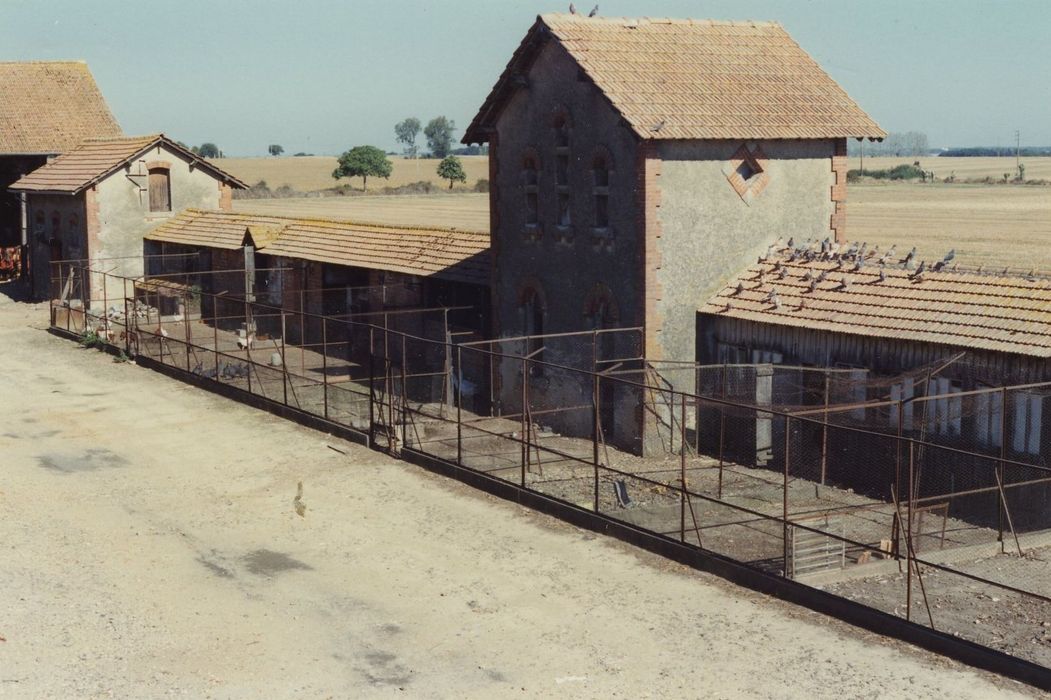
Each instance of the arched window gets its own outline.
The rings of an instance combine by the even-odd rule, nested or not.
[[[524,348],[527,356],[534,360],[543,361],[543,341],[542,337],[545,332],[546,302],[542,292],[536,282],[530,282],[523,287],[519,297],[519,307],[522,323],[522,335],[528,337]],[[542,366],[534,366],[533,375],[543,374]]]
[[[568,114],[564,109],[560,109],[555,112],[552,123],[555,158],[556,214],[556,225],[562,229],[567,229],[572,225],[570,181],[570,122]]]
[[[148,170],[149,212],[171,212],[170,169],[167,165],[151,164]]]
[[[535,153],[529,150],[523,158],[522,171],[522,178],[525,201],[525,226],[530,227],[535,227],[539,225],[539,160]]]
[[[594,156],[592,164],[594,219],[594,227],[597,233],[605,234],[609,228],[609,214],[608,210],[609,200],[610,160],[608,155],[603,148]]]
[[[585,302],[584,311],[586,327],[592,330],[601,330],[619,327],[619,311],[612,293],[606,285],[600,283],[595,285],[589,294]]]

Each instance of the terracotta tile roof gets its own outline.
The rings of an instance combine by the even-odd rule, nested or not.
[[[970,271],[926,271],[918,277],[903,268],[897,257],[883,269],[876,263],[877,255],[867,259],[867,264],[857,272],[852,262],[791,260],[789,255],[776,254],[744,270],[699,309],[701,313],[771,324],[875,337],[943,344],[963,348],[1014,353],[1045,358],[1051,357],[1051,280],[1034,277],[999,276]],[[810,277],[817,277],[825,270],[828,276],[811,291]],[[779,308],[769,296],[775,290]]]
[[[74,194],[102,179],[134,160],[146,151],[160,144],[222,180],[238,188],[247,188],[245,184],[208,161],[183,148],[161,133],[143,136],[85,140],[68,152],[21,178],[11,186],[10,190],[33,192],[63,192]]]
[[[86,63],[77,61],[61,62],[0,62],[0,154],[62,154],[86,138],[119,137],[122,132],[109,109],[90,72]]]
[[[540,15],[463,137],[464,143],[485,142],[502,106],[520,84],[515,77],[525,73],[548,35],[563,47],[642,139],[799,139],[845,137],[883,138],[886,134],[777,23],[658,19],[594,18],[568,14]]]
[[[145,239],[188,245],[232,249],[241,247],[247,231],[265,230],[264,239],[270,239],[258,249],[269,255],[440,278],[487,286],[489,279],[489,236],[484,234],[447,229],[382,226],[335,220],[281,217],[232,212],[188,209],[152,230]]]

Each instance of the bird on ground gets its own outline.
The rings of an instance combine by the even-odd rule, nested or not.
[[[589,18],[594,17],[598,14],[599,9],[599,5],[595,5],[588,15]]]
[[[303,494],[303,482],[299,481],[297,485],[297,493],[293,500],[293,506],[295,513],[301,517],[305,517],[306,505],[302,500]]]

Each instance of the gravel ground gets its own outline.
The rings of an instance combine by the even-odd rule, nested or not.
[[[289,423],[46,334],[44,306],[12,302],[0,286],[0,464],[0,553],[0,697],[30,698],[163,697],[645,697],[780,698],[1032,696],[1027,688],[739,588],[488,496],[369,451]],[[293,501],[301,481],[303,516]]]

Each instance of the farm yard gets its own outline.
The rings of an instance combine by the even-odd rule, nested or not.
[[[961,264],[974,267],[1051,270],[1051,189],[1041,186],[865,182],[848,186],[847,222],[848,237],[885,248],[895,244],[903,252],[916,245],[919,259],[938,259],[953,247]],[[489,200],[486,194],[460,193],[450,194],[353,197],[325,197],[235,200],[234,205],[237,211],[305,217],[335,218],[390,225],[436,226],[482,231],[489,229]],[[309,187],[311,182],[330,187],[333,181],[325,169],[333,167],[334,159],[314,158],[223,159],[223,168],[235,164],[234,172],[250,183],[264,178],[272,187],[288,182],[296,189]],[[940,177],[954,170],[959,178],[996,177],[1014,167],[1014,158],[930,158],[921,162]],[[1051,158],[1027,159],[1027,177],[1051,179]],[[464,158],[469,183],[485,174],[488,160],[484,157]],[[396,159],[391,183],[412,181],[412,161]],[[866,168],[887,168],[909,159],[896,158],[866,158]],[[432,161],[420,160],[420,169],[434,179]],[[857,167],[857,159],[851,158],[851,167]]]

